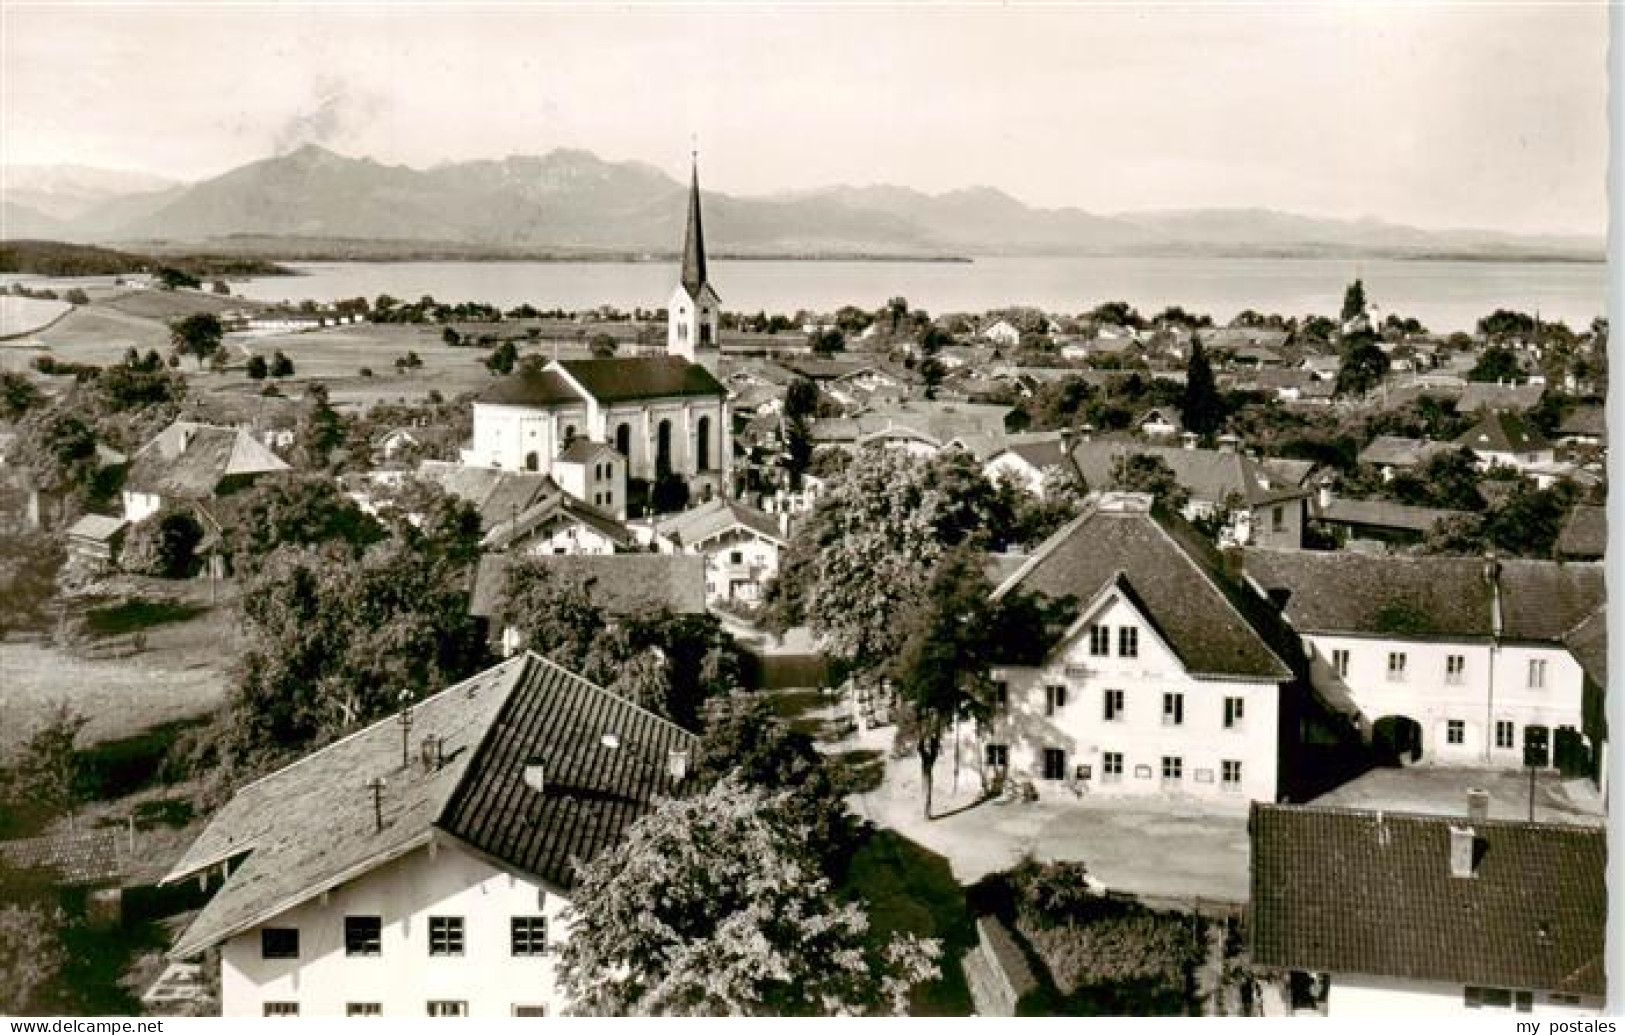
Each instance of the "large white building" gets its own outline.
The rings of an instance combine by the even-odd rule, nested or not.
[[[1473,1017],[1505,1024],[1518,1014],[1559,1018],[1599,1014],[1605,998],[1606,832],[1605,828],[1489,819],[1481,805],[1457,816],[1401,814],[1308,806],[1257,805],[1251,815],[1250,953],[1255,967],[1290,976],[1265,995],[1266,1012],[1322,1014],[1333,1017]]]
[[[707,279],[697,174],[690,192],[688,228],[679,283],[668,311],[668,355],[657,357],[554,360],[539,368],[524,368],[480,393],[473,404],[473,441],[460,455],[464,465],[547,473],[569,489],[582,482],[580,450],[571,448],[580,439],[610,447],[621,459],[605,468],[602,457],[589,461],[594,486],[581,485],[584,501],[615,514],[625,514],[625,482],[636,479],[652,483],[672,475],[684,481],[696,496],[727,494],[734,449],[727,391],[715,376],[721,301]]]
[[[655,526],[655,547],[662,552],[691,554],[705,557],[706,599],[748,605],[759,604],[768,583],[778,574],[781,553],[789,545],[789,515],[771,515],[735,500],[717,500],[666,519]]]
[[[1310,676],[1321,698],[1343,704],[1378,750],[1399,761],[1447,765],[1520,768],[1528,758],[1571,775],[1595,776],[1600,753],[1584,722],[1585,673],[1571,646],[1572,637],[1605,603],[1602,564],[1463,558],[1376,556],[1344,552],[1249,550],[1245,556],[1246,576],[1261,595],[1273,601],[1304,641],[1311,656]]]
[[[182,960],[219,948],[224,1016],[534,1016],[558,1014],[563,1006],[555,974],[558,949],[568,937],[568,905],[577,865],[612,844],[661,797],[681,792],[695,745],[694,735],[532,654],[523,654],[417,704],[407,714],[382,720],[237,791],[165,880],[225,878],[169,955]]]
[[[1299,712],[1290,634],[1265,605],[1228,577],[1216,552],[1184,520],[1152,507],[1149,495],[1110,492],[1094,498],[1081,516],[1056,534],[994,591],[1002,599],[1020,592],[1055,603],[1070,597],[1075,604],[1071,621],[1036,662],[994,669],[1003,701],[994,716],[969,735],[982,764],[1013,779],[1031,780],[1042,798],[1064,802],[1097,795],[1156,796],[1213,802],[1275,801],[1283,783],[1283,758]]]

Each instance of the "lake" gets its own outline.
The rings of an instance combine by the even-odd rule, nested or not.
[[[1604,263],[1340,259],[1092,257],[1078,258],[1022,257],[953,262],[717,260],[710,263],[712,280],[728,310],[742,312],[831,311],[847,303],[874,310],[898,294],[931,312],[977,312],[1010,305],[1033,305],[1052,312],[1081,313],[1104,301],[1125,300],[1147,315],[1173,304],[1211,315],[1222,324],[1244,308],[1289,315],[1336,314],[1347,282],[1362,277],[1368,298],[1382,311],[1416,317],[1434,331],[1472,330],[1478,319],[1500,307],[1535,312],[1580,330],[1606,311],[1607,269]],[[676,264],[667,262],[344,262],[295,264],[302,276],[251,279],[233,284],[235,291],[265,301],[391,296],[414,299],[427,294],[443,302],[478,301],[511,308],[527,302],[539,308],[588,309],[605,303],[623,309],[664,307],[675,284]]]

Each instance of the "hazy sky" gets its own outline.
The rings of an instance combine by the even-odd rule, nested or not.
[[[200,179],[308,140],[357,156],[417,166],[574,146],[683,173],[691,135],[698,136],[706,186],[734,193],[762,193],[839,183],[897,183],[934,191],[975,184],[994,185],[1032,204],[1097,210],[1260,205],[1317,215],[1380,218],[1419,225],[1603,234],[1606,220],[1606,8],[1600,3],[1564,6],[1429,5],[883,8],[751,6],[613,7],[191,6],[29,7],[1,0],[0,161],[16,164],[71,162]]]

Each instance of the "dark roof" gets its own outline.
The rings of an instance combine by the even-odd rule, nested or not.
[[[535,531],[556,520],[578,523],[596,531],[620,548],[629,549],[635,546],[636,538],[628,527],[613,516],[580,500],[565,492],[559,491],[538,501],[511,518],[501,520],[490,526],[481,543],[482,550],[505,550],[529,537]]]
[[[1601,996],[1604,992],[1605,829],[1503,821],[1474,822],[1478,863],[1475,877],[1453,877],[1450,864],[1450,828],[1465,821],[1450,817],[1254,804],[1250,824],[1252,843],[1252,958],[1262,966],[1401,979]]]
[[[678,726],[533,654],[501,714],[484,738],[436,825],[489,855],[567,890],[575,885],[577,867],[620,840],[627,827],[651,810],[661,798],[676,795],[683,785],[670,774],[670,751],[694,752],[698,738]],[[539,795],[524,782],[524,770],[528,760],[541,760],[545,784]],[[607,746],[604,737],[615,737],[619,746]]]
[[[488,532],[503,523],[512,521],[526,510],[564,492],[549,476],[534,472],[522,472],[462,465],[454,462],[425,460],[419,464],[418,476],[433,481],[447,492],[472,504],[480,513],[482,530]]]
[[[663,519],[656,524],[657,533],[683,546],[701,543],[731,529],[741,526],[782,546],[787,542],[788,537],[774,516],[741,501],[720,498]]]
[[[123,848],[127,835],[115,828],[0,842],[0,861],[12,869],[42,871],[56,884],[71,887],[116,886],[123,879],[129,859]]]
[[[580,395],[557,371],[549,369],[538,370],[525,368],[503,378],[476,394],[476,402],[529,406],[548,406],[570,403],[585,404]]]
[[[680,274],[680,283],[691,299],[698,299],[702,290],[708,283],[705,248],[704,244],[700,192],[698,185],[697,162],[691,169],[691,182],[683,256]]]
[[[583,436],[577,436],[559,453],[553,462],[576,463],[587,463],[605,454],[618,455],[617,451],[606,443],[596,442]]]
[[[1571,652],[1590,680],[1600,687],[1607,688],[1607,643],[1606,606],[1599,608],[1567,636],[1565,641]]]
[[[728,390],[704,367],[674,355],[640,358],[613,358],[558,361],[555,365],[601,403],[667,397],[725,397]]]
[[[995,591],[1001,596],[1017,588],[1056,600],[1069,596],[1084,606],[1112,584],[1127,583],[1138,607],[1191,673],[1199,675],[1227,676],[1284,681],[1293,675],[1282,654],[1289,635],[1265,603],[1222,574],[1222,561],[1213,547],[1182,519],[1149,505],[1149,496],[1111,493],[1092,499],[1083,514],[1047,540],[1020,569]]]
[[[1457,403],[1458,413],[1471,413],[1483,408],[1494,410],[1526,410],[1539,404],[1545,392],[1545,385],[1533,383],[1517,384],[1501,384],[1490,382],[1467,382]]]
[[[1273,475],[1258,463],[1240,452],[1151,445],[1121,440],[1103,440],[1098,438],[1079,443],[1073,450],[1073,456],[1091,489],[1110,486],[1113,464],[1119,457],[1140,454],[1158,457],[1169,467],[1179,485],[1189,491],[1194,500],[1219,505],[1231,494],[1237,494],[1247,503],[1254,506],[1286,499],[1303,498],[1307,491]]]
[[[1402,504],[1384,500],[1367,500],[1336,497],[1323,507],[1317,499],[1311,500],[1311,513],[1314,518],[1327,522],[1373,529],[1396,530],[1426,534],[1439,521],[1466,513],[1461,511]]]
[[[245,477],[288,469],[288,465],[243,429],[222,427],[177,420],[157,435],[137,452],[131,461],[125,484],[128,489],[174,499],[198,500],[213,497],[227,477]]]
[[[1597,405],[1578,406],[1565,417],[1557,430],[1559,435],[1596,437],[1606,439],[1607,435],[1606,413],[1604,407]]]
[[[1507,452],[1511,453],[1530,452],[1550,449],[1550,445],[1538,430],[1529,425],[1517,414],[1503,410],[1495,410],[1485,413],[1479,422],[1455,440],[1455,444],[1481,452]]]
[[[1486,638],[1494,635],[1493,589],[1482,558],[1377,556],[1359,553],[1253,548],[1244,552],[1245,576],[1284,608],[1286,619],[1301,633],[1348,633],[1425,638]],[[1523,641],[1558,642],[1603,604],[1604,596],[1602,565],[1509,559],[1500,563],[1501,606],[1504,638]]]
[[[566,890],[574,883],[574,861],[588,861],[679,784],[666,775],[666,751],[693,748],[693,735],[534,654],[525,653],[414,705],[413,736],[440,735],[442,764],[402,763],[398,717],[389,716],[243,788],[218,812],[165,881],[176,881],[231,859],[243,859],[170,953],[187,958],[433,840],[438,829],[502,863]],[[541,759],[546,777],[541,795],[523,784],[523,767],[531,759]],[[367,779],[383,775],[383,829],[377,829]],[[619,737],[619,749],[604,747],[605,733]]]
[[[1558,556],[1575,559],[1599,559],[1604,556],[1607,544],[1607,530],[1606,507],[1581,504],[1571,510],[1556,542],[1555,550]]]
[[[1449,445],[1429,440],[1387,435],[1378,435],[1359,453],[1358,460],[1362,463],[1383,466],[1419,466],[1435,453],[1450,449]]]
[[[525,559],[541,563],[558,576],[577,581],[591,581],[593,600],[612,614],[628,614],[646,606],[665,607],[679,614],[697,614],[705,612],[704,556],[696,555],[664,554],[618,554],[606,555],[544,556]],[[512,554],[487,554],[482,556],[477,570],[470,605],[470,614],[487,617],[493,614],[505,588],[508,568],[516,561]]]

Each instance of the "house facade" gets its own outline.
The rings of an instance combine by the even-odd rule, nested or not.
[[[203,503],[246,486],[258,477],[288,469],[288,465],[253,437],[247,430],[176,420],[133,455],[122,491],[123,518],[133,525],[157,513],[163,506]]]
[[[658,523],[655,530],[655,543],[660,552],[693,554],[705,557],[705,584],[707,600],[751,606],[761,602],[766,587],[778,573],[781,553],[788,545],[788,514],[772,515],[734,500],[716,500]]]
[[[1079,603],[1075,617],[1036,664],[1009,664],[994,669],[1000,703],[992,717],[967,734],[960,757],[975,756],[986,772],[1032,783],[1041,797],[1066,802],[1093,796],[1155,796],[1237,806],[1251,800],[1274,801],[1282,785],[1283,734],[1295,724],[1294,672],[1269,640],[1280,641],[1279,629],[1264,629],[1271,619],[1221,573],[1219,560],[1187,524],[1152,507],[1149,496],[1109,492],[1094,499],[1081,517],[1057,533],[995,591],[996,596],[1030,592],[1052,601],[1070,597]]]
[[[521,655],[412,706],[409,725],[392,715],[241,789],[214,817],[165,881],[224,879],[169,954],[185,960],[219,949],[222,1014],[233,1017],[496,1017],[557,1015],[564,1007],[555,969],[559,950],[569,937],[569,901],[578,865],[617,842],[628,825],[685,785],[695,736],[533,654]],[[622,806],[606,814],[601,801],[611,795]],[[410,751],[402,752],[402,729],[410,730]]]

